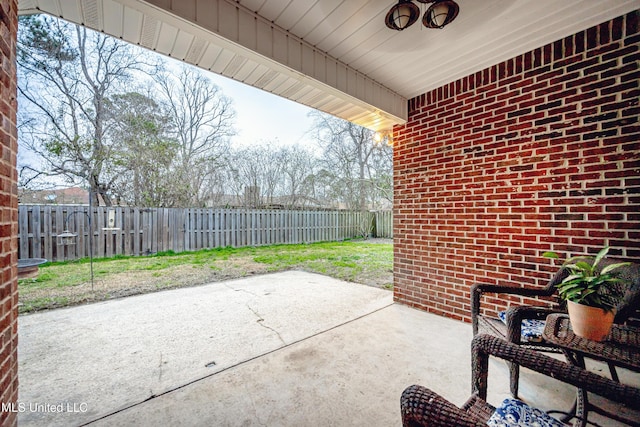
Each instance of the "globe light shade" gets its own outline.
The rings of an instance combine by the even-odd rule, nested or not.
[[[410,0],[399,0],[399,2],[390,9],[385,18],[386,26],[392,29],[400,31],[404,30],[417,21],[420,14],[419,8]]]
[[[422,21],[424,26],[428,28],[436,28],[441,29],[454,20],[457,16],[459,11],[459,7],[455,1],[449,0],[440,0],[433,3],[425,13]]]

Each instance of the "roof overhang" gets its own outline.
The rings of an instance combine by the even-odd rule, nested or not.
[[[384,16],[396,0],[64,0],[19,0],[19,14],[46,13],[99,31],[342,118],[374,130],[384,130],[407,121],[407,99],[528,51],[639,8],[640,0],[519,0],[458,0],[461,12],[455,22],[443,30],[423,29],[418,24],[402,32],[389,30],[384,24]]]

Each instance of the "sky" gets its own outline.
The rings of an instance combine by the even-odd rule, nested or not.
[[[217,85],[221,87],[225,96],[232,99],[236,117],[235,121],[238,134],[232,138],[232,145],[236,147],[246,147],[256,142],[263,141],[268,141],[280,146],[300,144],[314,144],[309,134],[313,121],[307,114],[315,110],[309,107],[206,70],[201,70]],[[165,57],[170,62],[175,62]]]
[[[234,108],[236,112],[236,126],[239,132],[232,140],[232,145],[247,146],[256,141],[272,141],[281,145],[293,145],[297,143],[304,144],[312,143],[309,133],[313,120],[307,115],[313,109],[270,93],[209,72],[208,74],[222,89],[225,95],[233,100]]]

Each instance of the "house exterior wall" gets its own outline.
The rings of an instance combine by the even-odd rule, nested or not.
[[[2,261],[0,268],[0,401],[3,405],[18,402],[18,369],[17,346],[18,335],[17,326],[18,313],[17,268],[17,217],[18,207],[16,162],[17,154],[16,101],[17,91],[16,65],[15,61],[17,28],[17,0],[0,0],[0,212],[0,255]],[[16,413],[11,411],[4,410],[0,411],[0,425],[17,425]]]
[[[395,301],[453,318],[470,321],[469,291],[472,284],[482,282],[534,286],[544,286],[557,266],[540,255],[550,249],[563,255],[593,253],[606,244],[612,247],[610,254],[640,260],[640,91],[638,15],[636,11],[484,70],[410,100],[408,124],[394,129],[394,198]],[[495,300],[493,309],[502,308],[506,302]]]

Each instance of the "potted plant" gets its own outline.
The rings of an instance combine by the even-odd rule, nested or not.
[[[602,341],[609,332],[614,319],[616,306],[622,297],[624,280],[613,276],[612,272],[616,269],[631,264],[627,262],[610,264],[601,269],[597,268],[609,251],[609,247],[604,247],[595,257],[587,256],[577,256],[569,258],[563,263],[563,267],[569,270],[569,275],[557,285],[560,298],[566,301],[572,329],[576,335],[596,341]],[[543,257],[558,259],[558,255],[553,252],[544,252]]]

